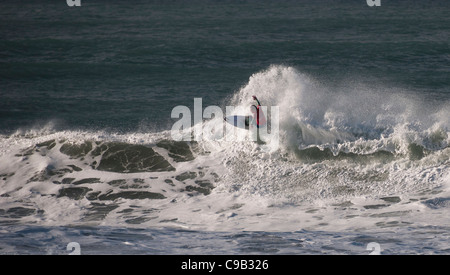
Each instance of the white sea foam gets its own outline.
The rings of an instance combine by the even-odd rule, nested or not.
[[[417,224],[424,225],[449,226],[446,216],[450,210],[447,203],[450,190],[449,110],[444,108],[435,110],[402,96],[401,92],[387,94],[384,89],[372,90],[359,85],[333,90],[290,67],[273,66],[252,76],[247,84],[238,91],[230,103],[236,106],[235,112],[247,112],[253,95],[257,95],[263,105],[280,107],[280,147],[270,151],[270,144],[261,145],[244,138],[238,141],[205,136],[199,142],[189,143],[189,148],[170,142],[170,132],[116,134],[99,131],[52,131],[51,127],[38,131],[22,131],[0,139],[0,220],[1,224],[32,223],[40,225],[92,225],[163,228],[168,227],[219,231],[250,230],[274,231],[379,229]],[[152,148],[165,164],[164,169],[156,171],[139,170],[148,159],[144,154],[150,154],[146,148]],[[133,173],[128,173],[131,165],[136,169]]]

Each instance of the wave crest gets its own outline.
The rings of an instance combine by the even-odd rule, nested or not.
[[[267,69],[251,76],[248,83],[235,94],[230,103],[240,106],[242,110],[251,105],[251,96],[256,95],[264,106],[279,106],[280,141],[284,150],[292,152],[298,156],[307,155],[316,155],[315,152],[323,157],[328,155],[336,156],[348,154],[365,155],[370,155],[382,152],[419,158],[431,151],[441,150],[449,146],[449,125],[450,109],[443,107],[436,110],[434,106],[411,98],[406,91],[381,87],[368,87],[361,84],[355,84],[354,80],[346,85],[341,85],[337,87],[328,87],[321,83],[291,67],[273,65]]]

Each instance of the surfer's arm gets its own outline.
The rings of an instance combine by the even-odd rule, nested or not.
[[[253,99],[257,101],[259,107],[260,106],[262,105],[260,103],[256,96],[252,96]]]

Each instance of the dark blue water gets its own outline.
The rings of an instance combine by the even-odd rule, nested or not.
[[[11,133],[19,129],[41,128],[50,123],[55,129],[97,129],[123,132],[154,131],[170,128],[173,122],[170,118],[171,109],[178,105],[193,106],[193,97],[202,97],[204,105],[224,105],[232,94],[245,84],[251,75],[272,65],[289,65],[331,88],[346,85],[356,79],[365,85],[395,90],[400,89],[429,102],[450,99],[450,17],[450,3],[446,1],[382,1],[381,7],[369,7],[364,0],[342,1],[157,1],[82,1],[82,7],[68,7],[65,0],[53,1],[0,1],[0,133]]]
[[[381,1],[381,7],[369,7],[365,0],[340,1],[248,0],[143,1],[81,0],[82,7],[68,7],[65,0],[11,1],[0,0],[0,254],[68,254],[67,244],[79,242],[82,254],[369,254],[369,243],[378,242],[382,254],[449,254],[450,142],[449,122],[450,80],[450,4],[449,0]],[[204,106],[246,105],[255,94],[267,105],[280,107],[280,146],[261,146],[252,142],[228,142],[206,138],[195,143],[173,142],[165,131],[172,128],[171,110],[179,104],[193,108],[194,98],[201,98]]]
[[[132,229],[101,227],[94,228],[86,227],[59,227],[17,226],[13,228],[5,226],[0,238],[3,249],[0,254],[46,255],[68,255],[72,253],[76,255],[137,255],[141,254],[152,255],[281,255],[318,255],[322,254],[335,255],[351,254],[356,255],[371,255],[374,251],[367,244],[374,243],[379,244],[378,255],[431,254],[439,254],[448,255],[448,227],[420,227],[406,239],[400,233],[375,231],[371,232],[314,232],[303,230],[292,232],[202,232],[172,228],[154,229]],[[78,243],[77,251],[69,247],[69,243]],[[175,258],[170,260],[170,267],[176,269],[173,265],[178,264]],[[267,260],[269,268],[274,268],[275,262]],[[401,233],[408,234],[406,230],[400,229]],[[435,234],[434,238],[426,237]],[[166,268],[168,266],[158,263]]]

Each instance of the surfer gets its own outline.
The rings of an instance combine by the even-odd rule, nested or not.
[[[247,130],[251,130],[251,136],[252,140],[257,142],[259,144],[266,144],[260,137],[260,128],[265,128],[268,124],[265,116],[260,102],[255,95],[251,97],[255,100],[257,105],[254,104],[250,106],[251,115],[236,115],[224,117],[224,120],[235,127]],[[261,134],[265,134],[263,130]]]
[[[266,119],[262,110],[261,107],[260,101],[258,100],[256,96],[252,96],[253,100],[257,101],[257,105],[251,105],[251,110],[253,117],[252,121],[254,121],[256,125],[257,128],[264,127],[266,124]],[[245,125],[248,127],[250,124],[250,116],[247,116],[245,121]]]
[[[263,128],[267,126],[267,122],[260,102],[255,95],[251,97],[255,100],[257,105],[254,104],[250,106],[251,115],[244,115],[246,116],[238,115],[224,117],[224,120],[236,127],[239,128],[248,130],[252,128],[255,129]],[[259,130],[256,132],[259,133]]]

